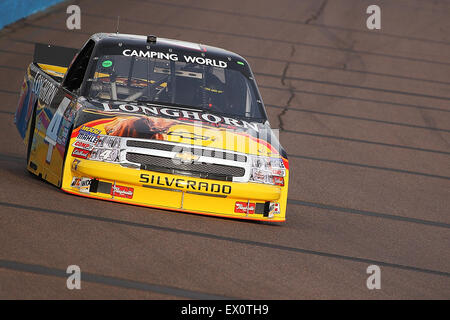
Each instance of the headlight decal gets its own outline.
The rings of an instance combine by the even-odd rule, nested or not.
[[[275,185],[284,186],[284,178],[286,174],[286,169],[282,158],[274,158],[258,156],[252,156],[250,160],[251,166],[250,177],[249,181],[254,182]]]

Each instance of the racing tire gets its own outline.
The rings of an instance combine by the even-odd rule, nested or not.
[[[64,170],[66,163],[67,155],[70,144],[71,137],[73,129],[73,123],[72,126],[70,128],[67,138],[64,155],[62,168],[61,169],[61,176],[60,174],[61,179],[58,188],[61,188],[64,176]]]
[[[27,146],[27,158],[26,156],[27,164],[27,170],[29,165],[30,160],[30,156],[32,144],[34,136],[36,117],[36,113],[37,103],[36,103],[33,108],[33,110],[31,118],[29,132],[29,136]]]

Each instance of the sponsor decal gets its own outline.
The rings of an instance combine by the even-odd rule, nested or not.
[[[72,156],[75,157],[83,159],[87,159],[90,153],[90,151],[78,148],[75,148],[72,153]]]
[[[194,56],[189,56],[183,55],[184,61],[188,63],[195,63],[201,65],[205,65],[217,67],[222,68],[227,68],[227,62],[219,60]]]
[[[53,150],[56,147],[61,149],[61,144],[65,146],[65,141],[60,140],[61,134],[60,129],[64,120],[63,116],[66,110],[69,106],[71,102],[70,98],[66,96],[61,101],[51,119],[47,127],[46,134],[44,139],[47,144],[48,142],[48,150],[46,160],[47,163],[50,163],[52,158]]]
[[[115,196],[130,199],[134,198],[133,197],[134,192],[134,188],[123,186],[118,185],[114,184],[111,189],[111,196]]]
[[[271,171],[273,175],[283,177],[285,174],[285,170],[283,169],[274,168],[272,167]]]
[[[81,163],[81,161],[77,159],[74,159],[72,163],[72,167],[71,165],[72,170],[76,171],[78,167],[79,163]]]
[[[277,202],[270,202],[269,211],[269,215],[274,214],[280,214],[280,204]]]
[[[73,177],[71,184],[71,187],[74,188],[78,189],[81,192],[85,193],[89,193],[89,191],[92,180],[91,178],[79,177]]]
[[[33,85],[32,92],[36,94],[39,97],[37,98],[46,104],[46,105],[50,105],[57,91],[57,87],[45,77],[43,75],[39,74],[36,78]]]
[[[93,128],[86,126],[83,125],[79,131],[77,138],[78,140],[82,140],[90,143],[95,144],[97,143],[99,139],[99,135],[101,132],[101,130],[94,128]]]
[[[102,62],[102,67],[107,68],[111,67],[113,64],[114,63],[110,60],[106,60]]]
[[[237,213],[253,214],[255,213],[256,203],[240,202],[236,202],[234,212]]]
[[[221,68],[227,68],[227,62],[219,60],[201,57],[202,56],[195,56],[183,55],[181,60],[180,60],[179,56],[175,53],[167,53],[152,51],[134,50],[126,49],[121,53],[125,56],[131,57],[152,58],[156,59],[174,61],[174,62],[181,61],[189,63],[193,63]]]
[[[113,136],[105,136],[100,135],[98,140],[97,147],[109,148],[116,149],[120,148],[120,138]]]
[[[143,114],[149,116],[161,116],[180,119],[203,121],[204,122],[214,124],[221,124],[241,128],[252,129],[257,132],[259,132],[258,124],[256,123],[248,122],[244,120],[239,120],[228,117],[216,115],[214,114],[195,111],[182,110],[174,108],[154,106],[146,106],[131,104],[115,104],[111,105],[105,102],[103,104],[104,111],[109,112],[122,112],[138,114]]]
[[[82,130],[86,132],[89,132],[93,134],[99,135],[102,132],[100,131],[102,130],[91,127],[83,125],[80,130]]]
[[[270,164],[272,168],[283,168],[285,167],[283,161],[283,159],[278,158],[276,159],[272,159],[270,160]]]
[[[201,181],[201,182],[179,178],[164,177],[156,175],[142,174],[141,173],[139,182],[146,184],[183,189],[188,190],[186,191],[209,192],[219,194],[224,194],[226,195],[231,193],[232,188],[230,185],[214,183],[205,182]]]
[[[72,145],[77,148],[84,149],[90,151],[94,148],[95,145],[88,142],[86,142],[82,140],[76,140]]]
[[[277,176],[273,176],[273,180],[274,184],[280,186],[284,186],[284,178],[282,177]]]
[[[90,160],[104,161],[108,161],[115,162],[119,160],[120,151],[116,149],[94,149],[90,155]]]

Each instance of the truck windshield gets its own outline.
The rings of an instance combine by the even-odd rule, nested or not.
[[[262,104],[254,80],[247,77],[238,70],[226,67],[222,64],[212,65],[199,64],[194,61],[190,62],[182,61],[174,61],[163,59],[116,54],[117,55],[104,55],[94,58],[95,66],[92,73],[88,78],[89,84],[88,94],[89,98],[123,101],[141,103],[159,103],[183,106],[240,117],[254,119],[264,119]]]

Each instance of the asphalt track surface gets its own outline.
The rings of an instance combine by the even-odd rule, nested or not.
[[[227,298],[250,299],[450,299],[450,2],[417,0],[364,1],[360,0],[285,0],[207,1],[169,0],[91,1],[84,0],[66,2],[11,26],[0,33],[0,298],[95,298],[206,299]],[[280,138],[289,155],[291,174],[287,223],[277,224],[248,222],[130,206],[69,195],[31,176],[25,169],[26,150],[13,123],[19,90],[26,66],[31,62],[34,41],[79,48],[93,32],[115,32],[118,14],[122,33],[148,34],[208,44],[235,51],[248,59],[254,70],[273,127],[281,129]],[[365,26],[367,6],[376,2],[382,8],[382,31],[369,31]],[[81,7],[81,30],[67,30],[65,9],[72,2]],[[77,264],[82,270],[82,290],[66,289],[66,267]],[[373,263],[381,268],[381,290],[368,290],[366,268]]]

